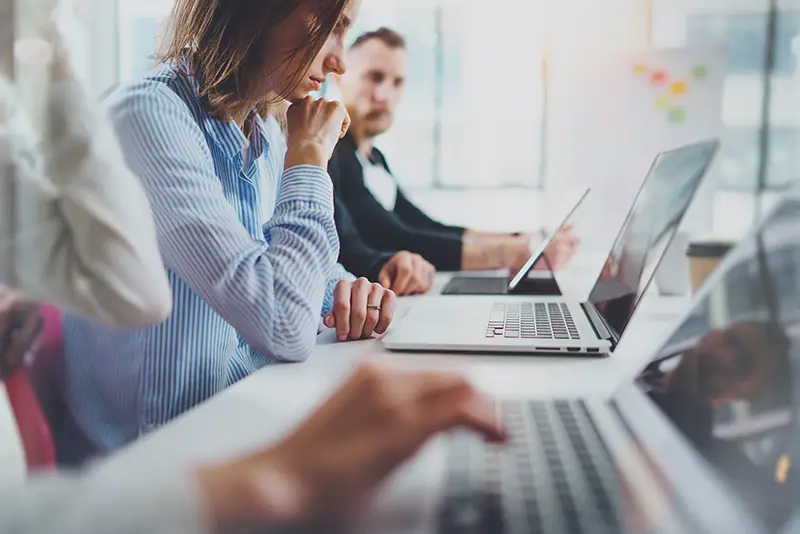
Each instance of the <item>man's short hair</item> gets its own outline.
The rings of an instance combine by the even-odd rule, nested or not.
[[[382,42],[389,47],[393,49],[406,49],[406,42],[404,37],[396,31],[386,27],[380,27],[379,29],[361,34],[353,43],[350,47],[351,50],[356,48],[371,40],[376,39]]]

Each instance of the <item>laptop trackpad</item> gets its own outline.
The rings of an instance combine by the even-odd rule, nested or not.
[[[493,299],[487,297],[485,305],[459,305],[462,300],[473,300],[469,298],[455,297],[446,302],[431,302],[415,304],[406,316],[392,327],[396,334],[402,333],[403,337],[412,336],[417,339],[430,337],[439,338],[446,333],[461,337],[478,334],[482,337],[490,316]]]

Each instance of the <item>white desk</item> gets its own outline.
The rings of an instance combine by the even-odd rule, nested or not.
[[[471,355],[389,354],[377,340],[338,344],[330,331],[319,335],[318,348],[309,360],[302,364],[282,365],[265,368],[125,449],[109,461],[123,463],[162,462],[166,465],[194,464],[200,461],[230,458],[240,453],[260,448],[276,440],[298,423],[340,383],[360,361],[381,357],[398,359],[415,366],[454,369],[465,373],[490,394],[503,398],[522,396],[542,397],[588,395],[610,395],[617,385],[635,375],[673,326],[687,304],[688,297],[660,297],[650,291],[613,356],[601,359],[578,359],[512,356],[508,357]],[[598,273],[581,261],[557,276],[564,291],[579,298],[586,298],[586,279],[590,286]],[[415,298],[400,299],[398,315],[414,303]],[[439,275],[435,289],[441,290],[449,276]]]

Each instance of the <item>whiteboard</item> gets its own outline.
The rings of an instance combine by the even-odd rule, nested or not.
[[[547,196],[558,197],[560,191],[592,186],[592,196],[583,211],[582,238],[607,240],[610,246],[657,153],[694,142],[720,137],[722,132],[722,94],[727,54],[722,47],[707,48],[654,49],[622,53],[553,57],[548,62],[548,129]],[[695,233],[709,232],[713,223],[713,184],[706,179],[683,225]]]

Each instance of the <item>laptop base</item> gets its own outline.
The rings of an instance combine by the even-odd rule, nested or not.
[[[443,295],[503,295],[508,294],[508,280],[504,277],[482,277],[456,276],[450,280],[442,292]],[[561,296],[561,292],[557,281],[552,278],[526,278],[521,281],[513,293],[515,295],[546,296]]]

